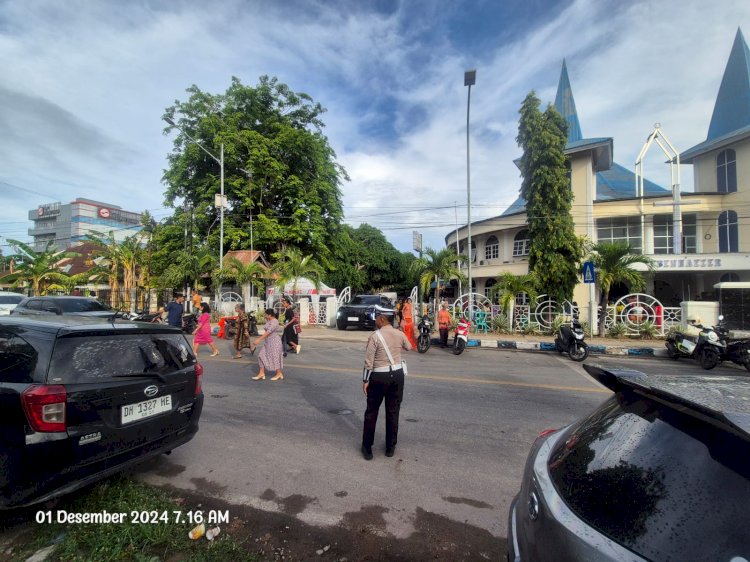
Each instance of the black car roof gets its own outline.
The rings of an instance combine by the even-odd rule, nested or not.
[[[718,376],[714,375],[666,375],[650,376],[640,371],[625,369],[610,369],[585,363],[584,369],[598,381],[614,392],[634,392],[651,398],[673,409],[720,424],[742,434],[746,438],[750,438],[750,380],[747,376],[739,375]]]
[[[174,332],[181,333],[180,329],[169,325],[141,322],[137,322],[121,319],[110,320],[106,318],[68,315],[51,315],[21,316],[11,315],[9,316],[0,316],[0,326],[23,326],[49,332],[58,332],[63,331],[67,333],[99,331],[113,331],[127,333],[137,332],[142,333]]]

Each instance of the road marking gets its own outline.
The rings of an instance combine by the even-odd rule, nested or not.
[[[446,376],[410,373],[407,377],[407,379],[411,378],[449,382],[473,383],[480,384],[506,386],[563,391],[593,393],[611,393],[605,388],[568,386],[536,383],[525,383],[513,381],[492,380],[484,379],[476,379],[464,377]],[[355,369],[333,367],[320,365],[300,364],[288,365],[291,368],[343,373],[351,374],[355,374]],[[236,365],[239,363],[221,359],[212,361],[217,362],[231,363]],[[596,382],[592,380],[591,383]]]

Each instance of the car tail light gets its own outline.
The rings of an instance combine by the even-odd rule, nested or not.
[[[196,376],[195,395],[196,397],[200,395],[202,391],[202,377],[204,372],[204,368],[200,363],[196,363],[196,367],[195,368],[196,372]]]
[[[21,396],[23,407],[29,424],[35,432],[66,432],[66,409],[67,393],[65,387],[61,385],[32,385],[23,392]]]

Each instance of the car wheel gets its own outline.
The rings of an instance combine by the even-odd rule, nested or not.
[[[700,364],[702,368],[706,370],[710,370],[714,368],[718,365],[719,361],[719,355],[714,349],[705,348],[701,351],[700,360]]]
[[[588,356],[588,350],[587,346],[576,343],[573,343],[569,349],[568,354],[571,360],[578,362],[585,360]]]
[[[338,319],[336,325],[337,325],[337,329],[342,330],[346,330],[347,326],[347,324],[346,320],[342,319]]]

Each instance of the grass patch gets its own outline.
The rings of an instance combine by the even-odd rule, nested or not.
[[[245,546],[226,534],[226,524],[222,524],[222,533],[213,541],[207,541],[205,537],[195,540],[188,539],[188,533],[193,526],[184,515],[189,511],[196,512],[206,508],[186,505],[166,492],[121,476],[107,480],[95,486],[87,493],[68,502],[62,502],[51,509],[53,524],[35,524],[34,536],[27,546],[37,549],[54,543],[58,544],[51,559],[77,562],[129,560],[140,562],[153,562],[162,560],[179,561],[257,561],[257,557],[249,552]],[[100,524],[71,523],[63,524],[55,522],[58,509],[77,514],[110,512],[127,514],[123,523]],[[133,510],[168,514],[167,522],[132,523],[130,514]],[[177,523],[173,511],[182,511],[183,520]]]

